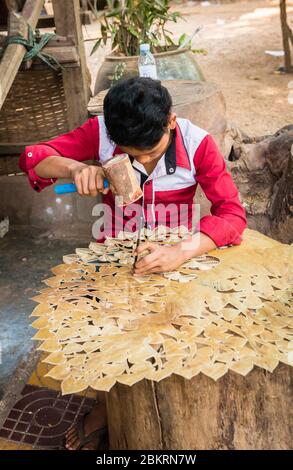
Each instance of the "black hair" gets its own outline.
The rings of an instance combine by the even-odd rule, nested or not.
[[[149,78],[133,77],[119,82],[109,90],[104,100],[104,115],[105,123],[110,139],[118,145],[131,147],[139,149],[150,149],[158,143],[166,131],[171,110],[172,104],[172,99],[167,89],[161,85],[160,81]]]

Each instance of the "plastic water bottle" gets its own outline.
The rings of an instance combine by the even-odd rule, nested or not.
[[[155,59],[153,55],[150,51],[150,45],[148,44],[141,44],[140,47],[140,55],[138,63],[139,73],[140,77],[148,77],[153,79],[157,79],[157,71]]]

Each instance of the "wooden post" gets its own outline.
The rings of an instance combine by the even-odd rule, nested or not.
[[[10,44],[6,49],[0,63],[0,110],[2,107],[5,99],[12,85],[16,75],[24,57],[26,50],[22,45]],[[27,0],[22,10],[19,20],[20,26],[22,26],[24,34],[24,21],[34,29],[36,25],[44,3],[44,0]]]
[[[260,449],[291,449],[293,445],[293,437],[290,428],[292,424],[292,390],[293,368],[281,363],[275,371],[271,373],[256,367],[245,377],[230,371],[216,382],[201,373],[189,381],[175,374],[157,383],[144,380],[130,387],[125,385],[117,384],[107,394],[107,402],[110,440],[110,450],[171,450]]]
[[[292,71],[292,60],[291,62],[290,40],[289,27],[287,22],[286,1],[287,0],[280,0],[280,15],[282,32],[283,44],[284,51],[285,57],[285,70],[288,74]]]
[[[66,98],[69,127],[72,129],[82,124],[86,119],[88,115],[87,110],[87,105],[89,98],[90,91],[87,79],[87,74],[85,52],[84,46],[82,38],[82,33],[80,17],[80,7],[79,0],[64,0],[61,2],[57,0],[53,0],[54,15],[57,34],[71,38],[78,52],[81,66],[72,68],[66,68],[63,72],[64,89]]]
[[[25,0],[5,0],[6,5],[9,11],[11,11],[20,12],[24,6]]]

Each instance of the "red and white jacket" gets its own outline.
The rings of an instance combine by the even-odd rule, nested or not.
[[[211,204],[210,214],[201,218],[196,228],[210,237],[218,247],[231,244],[236,245],[241,243],[241,235],[246,225],[245,211],[240,202],[238,192],[231,176],[227,171],[224,159],[220,153],[214,140],[207,132],[185,119],[178,118],[172,141],[167,151],[161,158],[152,173],[148,175],[143,166],[134,159],[132,164],[143,191],[143,200],[138,202],[143,205],[145,220],[149,228],[159,225],[167,218],[166,225],[174,225],[172,215],[165,211],[167,206],[175,209],[181,207],[186,214],[180,214],[180,220],[186,220],[190,229],[192,222],[192,210],[196,188],[200,185]],[[98,116],[90,119],[77,129],[46,142],[26,147],[20,158],[20,168],[28,174],[29,181],[34,190],[38,191],[55,182],[55,180],[41,178],[35,173],[34,168],[39,162],[49,156],[57,155],[81,161],[92,160],[98,160],[102,162],[114,155],[123,152],[108,138],[103,116]],[[127,206],[120,215],[123,219],[123,226],[131,217],[131,207]],[[110,193],[104,197],[104,202],[114,207],[114,196]]]

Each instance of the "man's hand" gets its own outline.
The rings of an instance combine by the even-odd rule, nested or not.
[[[77,162],[72,164],[70,168],[70,174],[77,188],[77,190],[80,195],[95,196],[99,193],[107,194],[109,192],[109,188],[104,188],[104,181],[105,177],[102,168],[98,166],[84,164],[84,163]]]
[[[34,169],[37,175],[43,178],[71,178],[74,182],[80,195],[95,196],[99,193],[108,194],[109,188],[104,189],[104,181],[105,177],[102,168],[98,166],[90,165],[72,159],[59,156],[49,156],[36,165]]]
[[[201,232],[198,232],[193,235],[184,241],[182,241],[172,246],[162,246],[152,243],[142,243],[135,252],[136,256],[147,250],[150,254],[146,255],[137,262],[134,267],[134,274],[141,275],[170,271],[177,269],[180,266],[187,260],[208,252],[216,248],[216,245],[210,237]]]
[[[134,274],[139,275],[146,275],[152,273],[171,271],[174,270],[182,264],[185,260],[180,244],[174,245],[169,247],[157,245],[149,242],[141,244],[134,253],[138,255],[142,253],[147,250],[151,254],[148,254],[136,262],[134,269]]]

